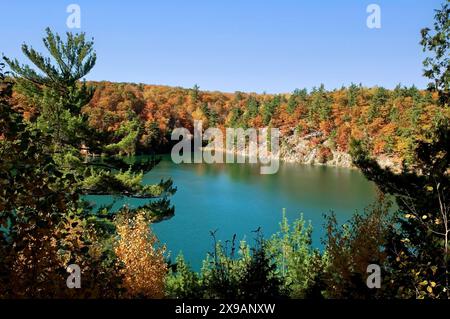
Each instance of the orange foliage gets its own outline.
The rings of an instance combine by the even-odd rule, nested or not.
[[[185,127],[191,130],[195,119],[204,121],[203,127],[208,128],[212,119],[220,129],[233,123],[233,125],[259,128],[267,125],[267,115],[263,114],[268,105],[277,98],[279,102],[271,112],[269,125],[280,129],[283,136],[291,134],[297,129],[303,136],[313,132],[321,131],[324,139],[334,134],[336,149],[348,150],[350,139],[370,138],[374,154],[394,152],[400,156],[404,156],[397,150],[407,150],[411,142],[405,140],[419,137],[433,125],[433,119],[441,112],[436,104],[437,95],[411,88],[401,88],[395,91],[385,90],[388,99],[375,100],[379,88],[370,88],[358,87],[356,95],[352,96],[351,105],[349,95],[350,89],[344,88],[323,93],[327,96],[329,111],[316,109],[322,107],[324,103],[313,104],[314,98],[312,94],[295,97],[294,107],[288,105],[294,94],[271,95],[267,94],[230,93],[198,91],[193,96],[193,90],[175,87],[122,83],[100,82],[90,82],[97,87],[93,99],[84,109],[92,126],[102,132],[114,132],[131,116],[142,122],[142,127],[149,127],[149,123],[155,123],[160,131],[161,143],[167,143],[171,131],[177,127]],[[250,112],[249,105],[250,98],[256,99],[258,106]],[[35,114],[33,108],[29,107],[25,110],[28,117]],[[238,110],[238,120],[232,115],[233,111]],[[20,100],[20,96],[16,94],[15,99]],[[140,136],[137,141],[145,141]],[[392,145],[387,147],[386,140]],[[399,132],[404,135],[398,137]]]

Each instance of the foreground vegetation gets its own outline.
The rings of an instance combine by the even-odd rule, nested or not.
[[[5,58],[13,77],[4,74],[2,64],[0,77],[0,298],[104,297],[117,298],[378,298],[449,298],[450,170],[449,73],[449,45],[450,41],[449,6],[445,5],[436,12],[434,30],[422,30],[422,45],[429,55],[425,62],[425,74],[430,80],[430,93],[400,88],[391,92],[378,88],[370,90],[355,86],[329,93],[320,88],[308,95],[304,90],[286,97],[234,94],[227,102],[231,108],[223,114],[204,103],[209,95],[195,88],[188,93],[194,117],[203,117],[212,124],[293,126],[305,133],[317,127],[336,138],[336,145],[350,151],[356,166],[380,188],[380,199],[363,214],[357,214],[344,226],[338,225],[333,215],[326,217],[327,235],[324,239],[325,248],[322,253],[311,247],[311,229],[301,218],[291,225],[283,218],[279,232],[266,240],[258,230],[251,248],[246,242],[216,242],[212,233],[214,251],[207,255],[200,273],[193,272],[180,255],[175,265],[169,265],[165,259],[165,247],[160,245],[148,226],[155,219],[167,217],[175,212],[168,198],[176,191],[170,180],[146,187],[141,184],[142,175],[151,169],[157,161],[127,165],[119,155],[136,152],[137,147],[151,146],[177,124],[189,125],[182,116],[172,116],[159,107],[172,104],[154,102],[155,107],[125,102],[137,98],[127,93],[118,103],[96,101],[93,89],[80,80],[93,68],[96,59],[92,43],[83,35],[68,34],[65,42],[48,29],[44,42],[54,62],[24,44],[23,51],[35,67],[22,66],[15,60]],[[95,211],[82,199],[85,194],[124,196],[149,199],[146,204],[135,209],[125,207],[113,215],[107,207]],[[373,157],[378,152],[396,152],[405,160],[401,172],[396,174],[379,166]],[[78,264],[82,271],[82,289],[68,289],[66,267],[70,264]],[[380,289],[369,289],[366,284],[368,264],[377,264],[383,269]],[[390,204],[386,194],[392,195],[398,207],[396,214],[389,213]],[[102,154],[102,157],[88,157],[88,153]],[[144,113],[150,121],[141,122]],[[111,113],[108,108],[119,107]]]

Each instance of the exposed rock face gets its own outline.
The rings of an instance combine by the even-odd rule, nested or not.
[[[316,137],[309,135],[302,137],[294,133],[293,135],[282,137],[280,142],[281,146],[280,159],[286,162],[296,163],[313,164],[344,167],[352,167],[352,163],[351,156],[347,153],[334,150],[329,140],[326,140],[322,143],[313,142],[310,137]],[[324,150],[326,150],[326,156],[324,156]]]
[[[319,131],[304,136],[294,133],[288,135],[280,136],[280,142],[279,159],[284,162],[317,165],[321,165],[352,168],[354,167],[350,153],[336,150],[331,140],[324,138],[322,133]],[[397,160],[386,155],[380,155],[376,159],[380,166],[384,168],[388,167],[395,171],[399,171],[401,167],[401,163]],[[260,158],[257,153],[260,145],[257,145],[254,152],[250,151],[248,145],[241,145],[244,146],[233,150],[235,154],[243,156],[254,156]],[[269,152],[264,158],[275,158],[275,155]],[[208,147],[203,147],[203,150],[212,150]],[[224,149],[219,150],[226,153],[230,151]]]
[[[314,140],[312,138],[323,136],[319,133],[309,134],[302,137],[295,133],[288,136],[282,136],[280,142],[281,144],[280,159],[285,162],[309,164],[343,167],[353,167],[351,155],[346,152],[335,150],[330,139],[326,139],[322,141]],[[401,164],[393,158],[384,155],[382,155],[376,158],[381,167],[388,167],[396,171],[400,170]]]

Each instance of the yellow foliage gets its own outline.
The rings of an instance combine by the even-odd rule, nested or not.
[[[132,217],[127,213],[119,217],[116,222],[117,231],[119,238],[115,247],[115,251],[120,267],[120,272],[123,278],[123,285],[126,290],[126,297],[162,298],[164,295],[164,286],[165,276],[167,272],[167,265],[164,260],[165,247],[157,248],[156,245],[158,241],[156,237],[152,232],[148,221],[142,213]]]

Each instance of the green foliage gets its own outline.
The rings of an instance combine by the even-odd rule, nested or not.
[[[291,226],[284,215],[280,227],[280,231],[268,240],[263,239],[261,231],[256,232],[256,238],[254,246],[250,247],[245,241],[241,241],[237,247],[235,241],[235,236],[224,244],[215,240],[215,233],[211,233],[214,240],[214,251],[206,256],[200,273],[193,272],[186,263],[182,255],[178,256],[174,270],[170,272],[166,280],[166,290],[169,298],[247,298],[256,299],[265,297],[280,298],[290,297],[295,298],[323,298],[324,283],[323,277],[327,262],[326,254],[322,255],[318,251],[311,248],[311,237],[312,229],[311,225],[306,226],[302,217]]]
[[[211,298],[256,299],[269,297],[274,298],[284,297],[285,293],[281,278],[277,275],[275,261],[268,248],[267,243],[258,231],[254,247],[250,247],[243,241],[239,244],[237,257],[236,255],[235,236],[231,242],[227,241],[225,246],[220,242],[216,242],[214,232],[212,235],[214,239],[214,250],[204,261],[200,275],[193,272],[186,264],[182,256],[178,256],[175,271],[170,272],[166,281],[166,289],[169,298]]]
[[[308,113],[308,119],[310,123],[316,123],[317,120],[324,121],[329,120],[331,115],[332,100],[326,93],[325,88],[322,83],[319,88],[314,88],[311,93],[311,97],[312,101]]]
[[[277,266],[277,273],[283,280],[283,290],[288,291],[291,298],[299,298],[312,297],[309,294],[313,286],[319,284],[317,275],[319,270],[318,265],[325,263],[319,251],[311,249],[312,242],[311,238],[312,232],[312,225],[306,225],[302,216],[290,226],[284,212],[280,226],[280,231],[272,236],[268,242],[268,249],[271,253]]]
[[[241,118],[242,118],[243,113],[241,109],[237,107],[234,107],[231,111],[231,116],[229,122],[230,127],[240,127],[242,124]]]
[[[174,194],[176,190],[173,186],[172,180],[162,181],[158,184],[142,185],[143,172],[136,173],[130,169],[126,171],[121,171],[114,173],[104,170],[95,170],[91,167],[81,183],[83,192],[98,195],[113,195],[118,196],[123,195],[136,198],[149,198],[147,199],[166,197]]]
[[[435,20],[433,28],[433,32],[430,28],[425,28],[421,30],[422,37],[421,44],[423,46],[423,50],[429,54],[423,62],[424,68],[424,76],[430,79],[429,88],[431,90],[440,92],[439,93],[442,105],[449,105],[450,91],[450,60],[448,52],[450,45],[450,21],[449,17],[450,11],[450,7],[448,1],[442,5],[441,8],[435,11]]]
[[[290,115],[291,114],[296,110],[300,103],[305,102],[307,98],[307,89],[295,89],[290,97],[289,96],[287,107],[287,111]]]
[[[79,133],[88,131],[87,127],[82,127],[83,121],[79,121],[76,117],[80,116],[81,108],[91,100],[93,92],[92,88],[88,88],[84,83],[80,85],[79,81],[95,66],[96,58],[92,41],[86,41],[84,33],[74,35],[67,32],[67,39],[64,43],[59,35],[46,28],[46,36],[43,40],[45,48],[49,51],[50,57],[46,57],[24,43],[21,50],[27,58],[35,65],[37,71],[27,65],[22,65],[15,59],[4,58],[15,75],[17,83],[17,91],[23,94],[31,101],[37,104],[39,108],[39,120],[40,126],[49,132],[58,146],[80,140],[75,138]]]
[[[277,108],[280,106],[281,102],[281,97],[280,95],[276,95],[271,99],[269,101],[265,102],[262,109],[262,113],[263,121],[264,125],[269,125],[270,122]]]
[[[353,107],[357,104],[357,100],[360,88],[356,84],[352,83],[348,89],[347,96],[348,102],[348,106],[352,108]]]
[[[151,150],[156,151],[160,150],[161,146],[161,144],[163,141],[163,137],[160,130],[157,122],[153,121],[148,123],[148,122],[144,124],[143,133],[140,139],[138,146],[142,145],[142,149],[145,151]]]
[[[196,83],[191,90],[190,93],[191,98],[194,103],[198,101],[200,94],[199,88],[200,90],[200,88]]]
[[[218,120],[219,120],[217,112],[214,109],[210,108],[208,104],[207,103],[203,103],[201,107],[203,114],[205,114],[208,120],[208,126],[210,127],[214,127],[218,124]]]
[[[295,95],[291,95],[288,100],[287,111],[290,114],[292,114],[296,109],[298,105],[298,103]]]
[[[182,254],[180,254],[176,259],[176,270],[170,272],[166,278],[166,291],[167,297],[171,298],[192,299],[201,298],[203,297],[203,293],[199,277],[196,273],[192,271],[186,263]]]
[[[377,87],[373,96],[371,102],[368,114],[368,118],[370,122],[371,121],[376,117],[378,116],[380,112],[382,107],[386,104],[389,98],[389,93],[385,88],[381,87]]]
[[[140,125],[137,120],[133,119],[133,120],[122,123],[120,127],[115,133],[116,137],[121,138],[117,143],[110,144],[105,147],[105,151],[111,153],[115,153],[121,155],[126,155],[130,156],[135,154],[139,133],[140,135]]]
[[[276,273],[277,266],[272,256],[267,249],[267,242],[263,239],[261,234],[259,232],[256,241],[256,246],[252,248],[252,255],[250,260],[246,267],[242,278],[240,282],[239,296],[245,298],[257,299],[266,298],[277,298],[284,297],[286,293],[283,289],[282,280]]]
[[[257,116],[259,111],[259,103],[257,99],[255,97],[251,96],[247,101],[248,118],[253,118]]]

